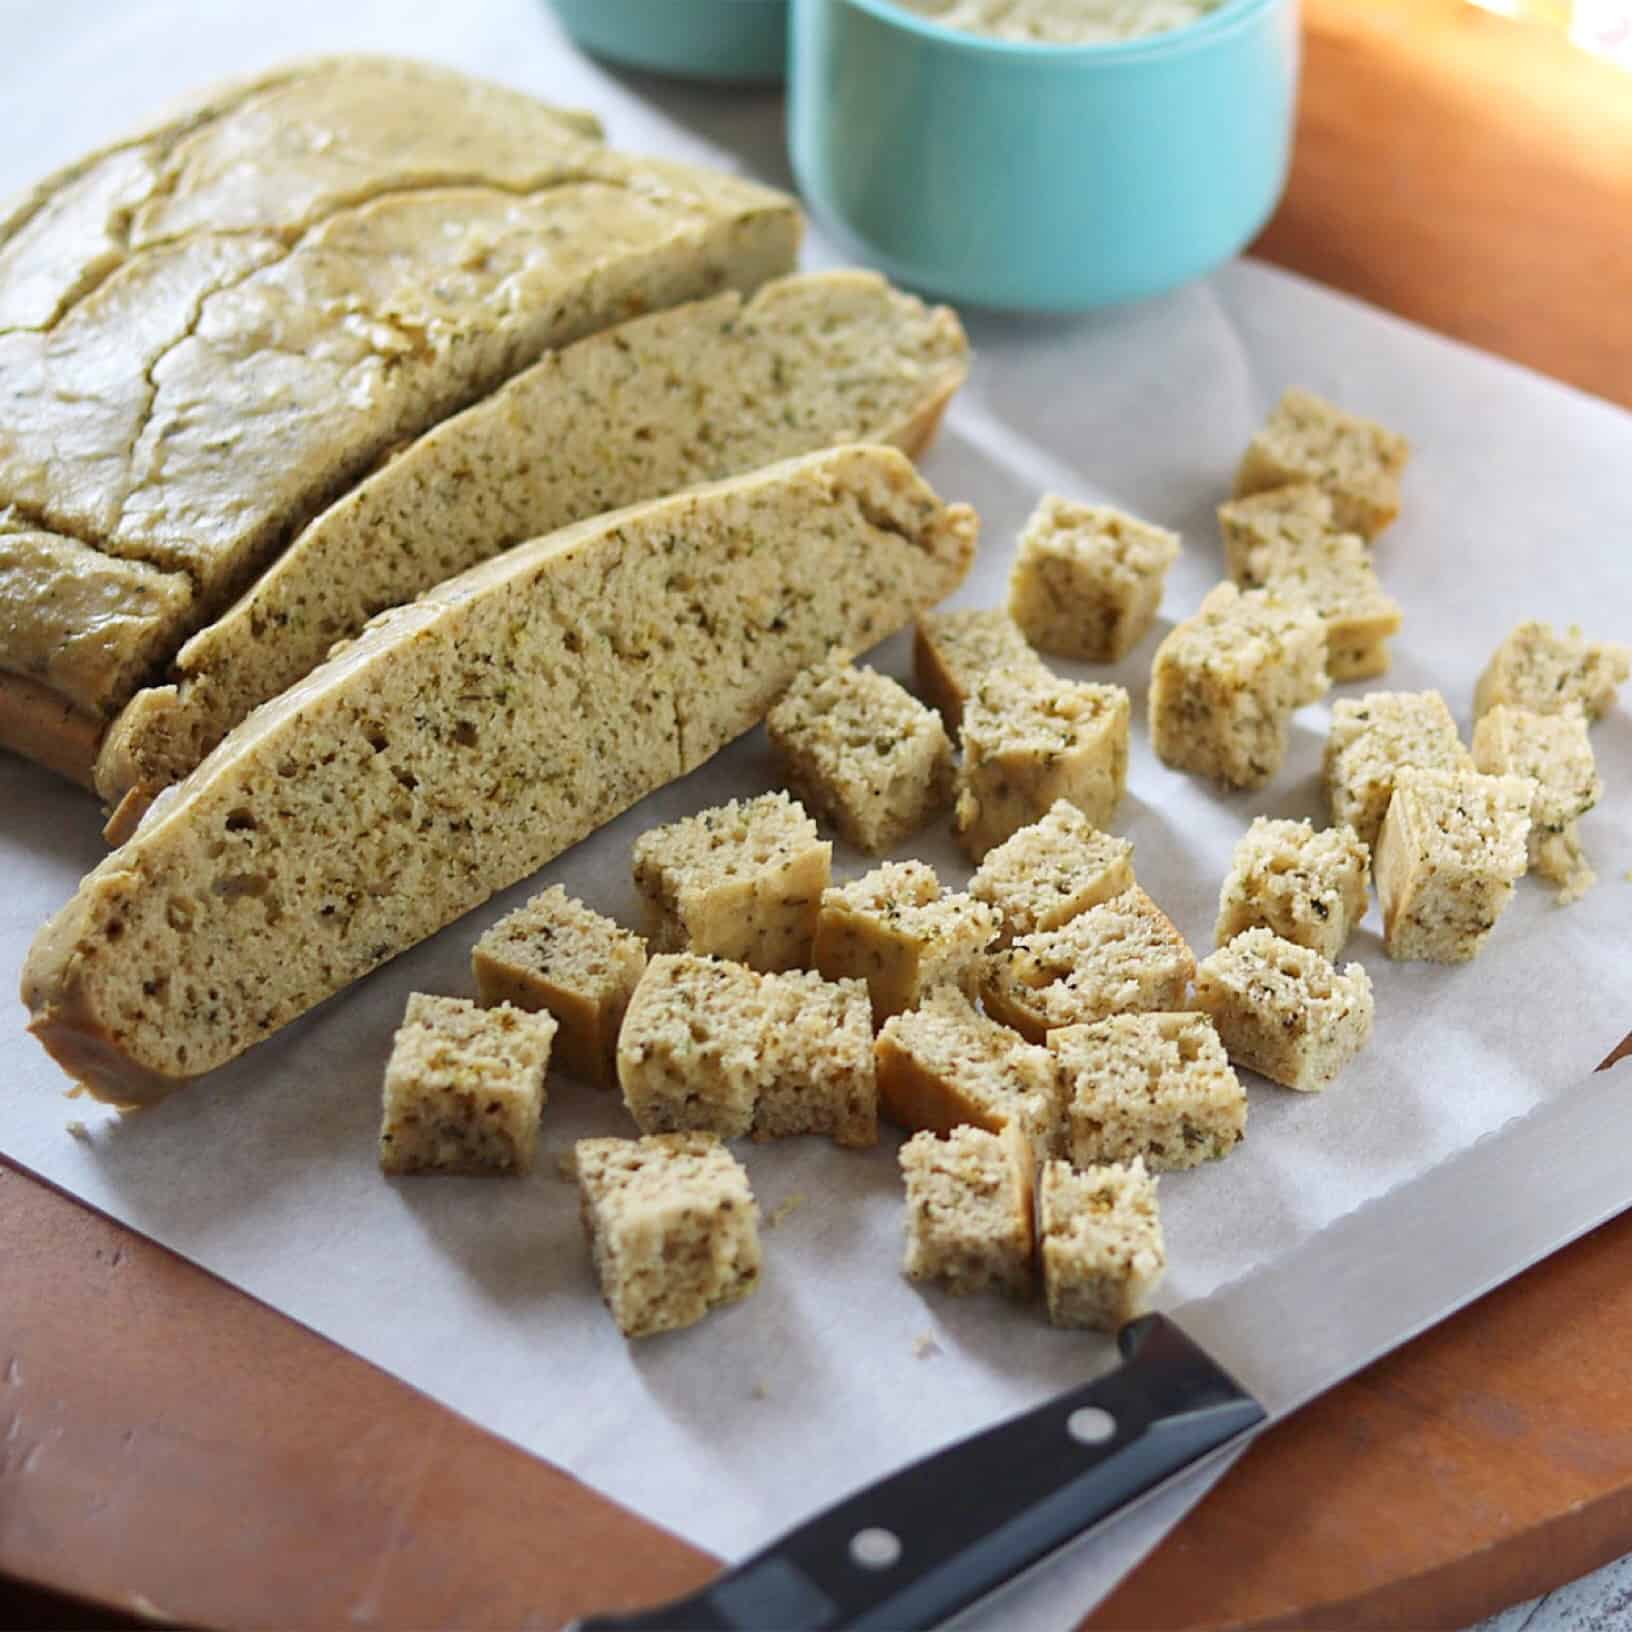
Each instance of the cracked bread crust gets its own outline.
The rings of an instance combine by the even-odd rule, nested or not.
[[[519,95],[454,74],[385,59],[348,57],[289,70],[59,176],[14,211],[0,268],[0,501],[27,523],[115,557],[187,574],[193,594],[185,611],[154,614],[148,636],[169,657],[196,625],[225,605],[297,528],[397,442],[448,416],[551,348],[638,312],[731,288],[750,289],[791,266],[800,227],[790,201],[748,183],[606,152],[586,127]],[[31,635],[0,626],[0,669]],[[111,714],[126,698],[110,690],[95,710]]]
[[[71,1073],[116,1102],[147,1098],[230,1059],[318,1002],[536,868],[654,789],[704,761],[756,722],[798,669],[838,643],[872,644],[956,587],[972,560],[975,521],[967,508],[943,505],[896,449],[838,449],[572,527],[486,563],[410,606],[385,614],[334,659],[240,726],[193,775],[154,805],[133,837],[84,880],[74,899],[40,932],[23,973],[34,1033]]]

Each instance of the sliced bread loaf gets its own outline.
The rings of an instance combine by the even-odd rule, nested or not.
[[[150,796],[187,773],[246,713],[317,666],[335,641],[355,634],[368,618],[515,544],[592,515],[842,442],[892,442],[915,454],[927,445],[947,401],[965,377],[967,346],[956,318],[945,308],[930,309],[867,272],[838,272],[778,280],[745,303],[735,292],[632,321],[552,353],[487,399],[433,429],[311,522],[281,557],[231,609],[181,648],[171,683],[139,693],[109,732],[98,767],[98,789],[111,806],[137,792],[111,836],[117,842]]]
[[[313,1005],[530,872],[654,789],[700,764],[760,718],[798,670],[837,643],[864,649],[954,589],[971,564],[976,520],[967,507],[943,505],[896,449],[852,445],[579,524],[516,549],[375,620],[356,641],[233,732],[193,775],[156,802],[131,840],[88,876],[71,902],[38,935],[22,983],[35,1034],[75,1078],[114,1102],[142,1102],[237,1055]]]
[[[437,69],[383,59],[341,57],[276,73],[46,182],[0,225],[0,502],[22,524],[117,559],[187,576],[187,605],[150,607],[144,639],[167,661],[188,634],[227,605],[301,526],[396,445],[461,409],[551,349],[639,313],[758,284],[791,268],[799,235],[798,213],[787,197],[733,178],[608,152],[585,128],[526,97]],[[17,657],[37,642],[38,601],[0,591],[0,671],[34,678]],[[66,699],[90,719],[110,717],[129,697],[127,675],[68,666]]]

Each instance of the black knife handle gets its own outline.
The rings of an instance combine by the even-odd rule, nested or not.
[[[1162,1482],[1265,1422],[1264,1409],[1165,1317],[1152,1315],[1128,1324],[1119,1337],[1124,1363],[1113,1372],[901,1470],[835,1505],[690,1597],[652,1610],[585,1619],[578,1632],[827,1632],[904,1632],[931,1627],[961,1611]]]

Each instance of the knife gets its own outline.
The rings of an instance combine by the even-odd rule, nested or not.
[[[1632,1064],[1615,1065],[1619,1050],[1599,1073],[1311,1236],[1287,1254],[1166,1315],[1141,1316],[1118,1334],[1122,1363],[1113,1371],[898,1471],[831,1507],[689,1597],[648,1611],[594,1617],[574,1624],[576,1632],[838,1632],[912,1632],[937,1626],[1196,1467],[1218,1457],[1483,1294],[1632,1205],[1624,1132],[1632,1101]]]

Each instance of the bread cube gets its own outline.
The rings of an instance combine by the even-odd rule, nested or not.
[[[1147,1309],[1151,1295],[1166,1269],[1166,1257],[1154,1179],[1147,1171],[1142,1158],[1075,1171],[1068,1162],[1053,1160],[1044,1167],[1040,1189],[1039,1246],[1049,1318],[1055,1326],[1115,1331]]]
[[[1077,504],[1055,495],[1045,495],[1023,531],[1011,575],[1009,613],[1032,646],[1044,652],[1089,662],[1114,663],[1126,656],[1150,628],[1160,603],[1167,573],[1180,551],[1178,535],[1108,507]]]
[[[830,877],[831,849],[801,806],[782,792],[743,801],[735,800],[641,835],[633,849],[634,882],[644,901],[652,950],[666,952],[686,951],[733,960],[765,972],[808,966],[822,892]]]
[[[767,732],[789,787],[819,816],[828,821],[847,842],[872,855],[887,851],[915,832],[951,801],[953,778],[952,746],[939,717],[895,682],[869,668],[852,666],[847,654],[838,653],[800,673],[766,718]]]
[[[1102,1021],[1051,1031],[1047,1044],[1059,1068],[1065,1111],[1065,1153],[1078,1168],[1140,1158],[1153,1170],[1179,1170],[1228,1155],[1245,1136],[1248,1101],[1210,1019],[1195,1013],[1158,1012],[1115,1015]]]
[[[1231,870],[1221,890],[1214,942],[1220,946],[1249,928],[1262,927],[1335,961],[1367,910],[1371,853],[1347,825],[1318,831],[1309,823],[1258,817],[1235,847]]]
[[[1364,540],[1357,535],[1322,529],[1282,510],[1273,519],[1251,516],[1245,525],[1225,525],[1231,577],[1241,588],[1267,588],[1286,601],[1312,609],[1325,623],[1328,675],[1334,680],[1369,678],[1385,673],[1390,663],[1386,640],[1401,629],[1402,611],[1383,591]],[[1277,497],[1274,492],[1235,502],[1242,507],[1260,505]]]
[[[1331,498],[1312,482],[1301,482],[1269,489],[1220,504],[1217,513],[1224,542],[1227,576],[1244,587],[1252,576],[1253,561],[1265,551],[1295,550],[1338,531]]]
[[[890,1017],[874,1045],[879,1101],[885,1115],[901,1128],[945,1134],[963,1124],[995,1132],[1017,1126],[1040,1161],[1058,1150],[1061,1130],[1061,1108],[1058,1070],[1047,1050],[1025,1041],[1016,1032],[982,1015],[958,988],[943,986],[930,993],[918,1008]]]
[[[1211,1017],[1231,1061],[1287,1088],[1315,1093],[1329,1086],[1370,1038],[1375,1013],[1371,979],[1359,963],[1350,963],[1341,971],[1319,953],[1286,940],[1263,927],[1245,931],[1201,962],[1196,974],[1195,1006]]]
[[[823,894],[814,952],[815,967],[829,980],[861,979],[869,986],[875,1025],[917,1004],[923,995],[937,985],[951,982],[972,991],[978,979],[978,959],[999,931],[996,910],[963,894],[943,892],[933,869],[921,862],[885,863],[851,884],[831,887]]]
[[[604,1301],[624,1336],[637,1338],[692,1325],[715,1307],[747,1297],[757,1287],[761,1269],[758,1210],[745,1170],[711,1133],[685,1132],[631,1139],[597,1138],[578,1140],[574,1152],[583,1221]]]
[[[762,1139],[823,1132],[842,1145],[866,1146],[876,1141],[876,1101],[869,1008],[859,980],[834,987],[806,973],[762,974],[740,965],[688,954],[660,954],[652,959],[630,1003],[618,1041],[618,1072],[627,1108],[643,1132],[706,1131],[728,1140],[750,1134]]]
[[[545,1077],[557,1024],[549,1014],[531,1014],[507,1005],[484,1009],[466,999],[411,994],[403,1023],[396,1034],[386,1071],[379,1155],[382,1172],[391,1175],[436,1173],[474,1175],[530,1172],[533,1162],[542,1109],[546,1100]]]
[[[1119,1012],[1181,1009],[1196,963],[1180,932],[1142,888],[1135,886],[1053,929],[1020,938],[989,957],[980,993],[988,1014],[1034,1042],[1042,1042],[1052,1029],[1096,1021]]]
[[[928,1132],[917,1133],[902,1146],[899,1159],[906,1188],[904,1272],[914,1280],[938,1280],[954,1295],[997,1291],[1016,1297],[1028,1296],[1033,1283],[1034,1228],[1033,1197],[1034,1168],[1029,1146],[1017,1127],[996,1133],[965,1126],[954,1128],[945,1139]]]
[[[1348,413],[1304,389],[1288,389],[1264,426],[1251,440],[1235,479],[1234,494],[1238,498],[1295,483],[1314,483],[1332,499],[1334,521],[1339,530],[1373,538],[1395,520],[1400,508],[1400,479],[1411,450],[1405,438],[1373,422]]]
[[[1059,799],[1040,820],[1020,830],[986,854],[969,885],[970,895],[993,906],[1001,916],[1002,926],[998,944],[1006,945],[1016,937],[1051,929],[1131,887],[1134,881],[1132,841],[1102,832],[1075,806]]]
[[[955,732],[961,727],[964,705],[982,677],[998,668],[1013,668],[1030,675],[1046,675],[1049,671],[1013,620],[1003,610],[955,610],[924,613],[916,621],[914,648],[915,685],[925,700],[940,712],[948,730]]]
[[[1327,691],[1325,627],[1319,615],[1268,590],[1242,591],[1224,582],[1209,592],[1196,615],[1172,628],[1156,651],[1149,702],[1151,745],[1165,764],[1242,789],[1260,788],[1278,772],[1285,757],[1290,719],[1296,709],[1319,699]]]
[[[1436,690],[1416,693],[1375,692],[1358,699],[1343,698],[1335,701],[1323,763],[1323,781],[1334,825],[1352,826],[1360,841],[1373,851],[1394,789],[1395,774],[1401,766],[1456,771],[1472,768],[1472,761],[1442,696]]]
[[[1473,761],[1479,772],[1530,777],[1536,782],[1528,841],[1529,869],[1561,886],[1560,901],[1578,900],[1596,878],[1580,845],[1576,823],[1603,795],[1584,712],[1546,714],[1499,703],[1477,720],[1473,740]]]
[[[527,1012],[549,1012],[558,1022],[552,1057],[557,1069],[603,1087],[616,1086],[615,1042],[625,1009],[647,963],[644,940],[570,897],[560,885],[536,896],[491,927],[476,944],[471,960],[480,1002],[486,1006],[508,1003]]]
[[[989,851],[1044,815],[1061,798],[1080,809],[1098,828],[1108,826],[1126,789],[1130,706],[1127,692],[1121,687],[994,671],[982,680],[965,708],[954,832],[971,860],[979,862]]]
[[[1537,784],[1529,777],[1400,769],[1375,852],[1375,876],[1384,918],[1385,948],[1392,959],[1461,963],[1476,958],[1513,895],[1515,880],[1526,871],[1529,828]]]
[[[1578,706],[1591,721],[1600,718],[1613,707],[1618,689],[1632,671],[1632,649],[1621,643],[1589,641],[1577,626],[1559,634],[1547,623],[1528,621],[1519,625],[1499,646],[1477,683],[1474,706],[1475,718],[1504,703],[1541,713],[1559,713]]]

